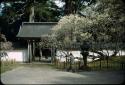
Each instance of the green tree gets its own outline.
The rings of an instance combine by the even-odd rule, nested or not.
[[[95,0],[63,0],[61,1],[65,2],[64,9],[64,14],[66,15],[73,14],[80,13],[81,9],[85,7],[83,6],[87,5],[85,4],[89,5],[93,3],[94,3]]]
[[[123,35],[125,31],[124,30],[124,25],[125,18],[123,17],[125,14],[123,11],[124,9],[125,8],[121,6],[125,5],[123,4],[119,2],[119,3],[115,0],[113,1],[115,2],[109,2],[111,1],[109,0],[106,1],[110,1],[106,4],[107,3],[103,1],[100,1],[101,5],[103,4],[106,5],[107,8],[106,8],[102,10],[98,10],[96,15],[92,15],[90,12],[90,15],[86,17],[84,17],[77,15],[73,15],[65,16],[59,21],[58,25],[54,27],[55,29],[55,35],[57,35],[56,38],[61,42],[65,42],[68,37],[69,43],[76,41],[74,42],[78,41],[81,42],[86,41],[91,42],[91,44],[92,46],[90,51],[94,52],[98,54],[103,57],[115,56],[118,52],[120,47],[119,44],[119,43],[123,41],[123,40],[119,37]],[[108,50],[114,50],[113,54],[111,55],[110,56]],[[111,10],[117,9],[120,8],[121,11],[119,12],[119,10],[113,11]],[[107,54],[105,54],[104,50],[103,52],[104,48],[107,52]],[[114,5],[115,3],[116,7],[114,9]],[[122,13],[118,15],[117,12]],[[100,6],[99,4],[97,7]],[[109,7],[111,8],[108,8]],[[106,10],[108,11],[105,11]],[[111,42],[113,43],[110,43]]]
[[[53,29],[53,35],[55,35],[55,39],[56,38],[58,42],[60,42],[63,49],[61,50],[68,50],[66,51],[72,50],[72,46],[73,44],[82,43],[85,41],[90,39],[91,38],[91,34],[86,31],[89,30],[83,27],[87,26],[86,27],[90,24],[91,24],[90,20],[89,19],[84,17],[79,17],[81,16],[70,14],[72,15],[66,16],[65,16],[59,21],[58,25],[56,25]],[[81,54],[83,55],[84,66],[87,67],[87,57],[88,53],[87,56],[84,51],[86,49],[82,49],[84,47],[82,47],[81,46],[82,52]],[[67,51],[67,55],[69,54]],[[84,33],[83,31],[84,28]],[[87,48],[86,50],[88,51]],[[60,49],[59,47],[58,49]]]
[[[52,21],[50,22],[54,21],[54,22],[59,20],[60,19],[61,11],[62,9],[57,6],[54,2],[54,1],[49,0],[45,2],[44,0],[44,3],[37,3],[37,5],[35,5],[35,21],[38,21],[36,22],[41,21]]]
[[[0,50],[8,50],[12,49],[12,43],[6,40],[6,39],[5,35],[4,35],[0,33]]]
[[[107,41],[107,40],[111,43],[115,42],[113,47],[113,44],[112,47],[113,48],[109,48],[111,49],[115,49],[113,56],[116,55],[117,52],[116,51],[122,47],[119,47],[119,45],[121,42],[123,46],[124,40],[124,36],[125,32],[124,27],[125,27],[124,22],[125,24],[125,17],[124,19],[125,13],[125,7],[124,9],[125,3],[124,4],[123,0],[95,0],[95,3],[92,3],[91,5],[84,7],[85,8],[81,10],[82,15],[85,16],[86,16],[94,20],[95,18],[96,22],[93,22],[93,25],[91,25],[91,29],[92,28],[100,31],[97,32],[93,31],[94,40],[96,41],[96,40],[101,43],[101,42],[106,43],[103,41]],[[106,48],[104,49],[109,49],[108,46],[108,45],[106,46],[106,45],[101,47],[108,47]]]
[[[1,2],[0,7],[2,9],[0,15],[0,31],[4,34],[6,35],[7,39],[12,40],[14,41],[16,37],[16,33],[17,34],[21,24],[23,23],[21,22],[26,22],[33,21],[33,20],[37,22],[44,22],[48,21],[52,22],[57,21],[60,19],[60,16],[62,9],[57,7],[53,0],[12,0],[14,1],[10,0],[5,0]],[[35,11],[34,9],[35,7]]]

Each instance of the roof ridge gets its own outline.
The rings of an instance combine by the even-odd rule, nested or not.
[[[24,24],[29,24],[33,23],[31,24],[40,23],[42,24],[47,23],[59,23],[57,22],[21,22]]]

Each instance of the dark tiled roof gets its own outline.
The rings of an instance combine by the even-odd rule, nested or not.
[[[28,22],[24,22],[21,27],[17,35],[17,37],[28,38],[40,38],[41,36],[45,36],[47,34],[51,32],[53,26],[57,24],[57,22],[31,22],[33,23]]]

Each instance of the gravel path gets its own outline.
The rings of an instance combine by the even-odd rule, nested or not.
[[[22,66],[12,70],[4,73],[2,74],[1,75],[1,80],[3,84],[118,84],[123,82],[125,78],[125,74],[124,71],[101,71],[97,72],[99,71],[83,72],[78,72],[74,73],[70,72],[60,71],[56,69],[54,69],[48,66],[41,66],[43,67],[35,66],[30,66],[26,65],[28,66]]]

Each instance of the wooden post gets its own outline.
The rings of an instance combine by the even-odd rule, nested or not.
[[[28,42],[28,62],[30,63],[32,60],[32,47],[30,39]]]
[[[27,41],[28,43],[28,63],[29,61],[30,56],[29,45],[29,40]]]
[[[65,60],[64,62],[64,70],[65,68]]]
[[[33,39],[33,43],[32,50],[33,56],[32,60],[36,59],[35,58],[35,41]]]
[[[42,55],[42,51],[40,47],[39,46],[40,54],[39,61],[41,61]]]
[[[50,48],[51,52],[51,64],[53,61],[53,55],[52,51],[53,51],[52,47]]]
[[[30,41],[29,46],[29,52],[30,56],[29,57],[31,63],[32,60],[32,46]]]
[[[100,70],[102,66],[101,65],[101,58],[100,61]]]

